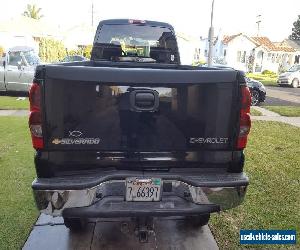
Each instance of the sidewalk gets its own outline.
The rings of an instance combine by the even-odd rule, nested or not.
[[[29,115],[29,111],[27,110],[0,110],[0,116],[27,116]]]
[[[261,107],[256,106],[252,106],[252,108],[262,113],[262,116],[251,116],[251,119],[254,120],[270,121],[274,121],[286,123],[295,126],[300,127],[300,117],[288,117],[282,116],[277,113],[273,112]]]

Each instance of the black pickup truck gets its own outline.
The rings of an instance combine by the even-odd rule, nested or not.
[[[38,208],[41,212],[55,216],[63,216],[67,227],[71,229],[80,229],[88,218],[134,217],[138,219],[165,216],[180,216],[201,226],[208,223],[210,213],[235,207],[243,201],[248,183],[248,178],[243,172],[244,160],[244,150],[251,125],[249,113],[251,98],[242,72],[233,70],[180,65],[180,59],[174,29],[170,24],[158,22],[131,20],[107,20],[99,23],[95,37],[90,61],[42,65],[37,67],[33,84],[30,91],[30,114],[29,123],[33,146],[37,150],[34,158],[37,176],[32,185],[35,199]]]

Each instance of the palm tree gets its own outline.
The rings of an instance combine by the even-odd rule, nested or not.
[[[27,17],[28,17],[39,20],[40,19],[44,16],[40,14],[41,8],[36,8],[38,7],[34,4],[32,5],[28,4],[27,7],[26,11],[24,11],[23,15]]]

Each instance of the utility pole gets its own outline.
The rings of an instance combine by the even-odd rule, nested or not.
[[[214,0],[212,0],[211,17],[211,21],[209,31],[208,40],[209,44],[208,57],[208,67],[211,67],[212,65],[213,49],[213,38],[214,34],[213,21],[214,3]]]
[[[92,8],[91,15],[92,21],[91,19],[92,23],[92,28],[94,25],[94,5],[92,0]]]
[[[260,27],[261,19],[261,15],[257,15],[256,17],[257,19],[256,24],[257,22],[257,38],[260,34]]]

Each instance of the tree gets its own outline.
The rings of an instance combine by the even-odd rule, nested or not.
[[[60,41],[55,40],[53,39],[45,38],[41,38],[39,45],[39,58],[40,56],[42,62],[57,62],[63,59],[67,54],[66,50],[63,43]]]
[[[289,37],[289,39],[294,40],[300,40],[300,15],[298,15],[298,20],[293,23],[294,28],[292,28],[292,33]]]
[[[39,20],[40,19],[44,16],[40,14],[41,10],[41,8],[36,8],[38,7],[34,4],[32,5],[28,4],[27,7],[28,8],[24,11],[23,16],[29,17],[35,19]]]

